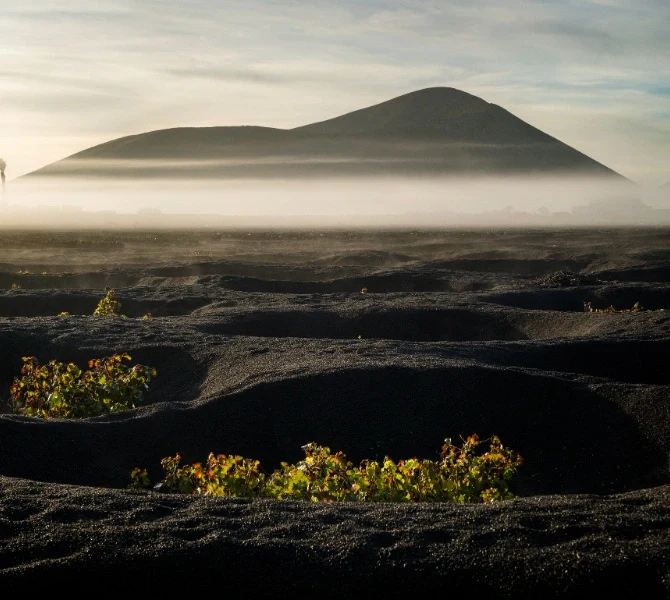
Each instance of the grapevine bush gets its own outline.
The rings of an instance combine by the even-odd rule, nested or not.
[[[15,377],[10,390],[10,398],[13,412],[27,416],[47,418],[84,418],[131,409],[142,403],[150,380],[158,373],[154,367],[138,364],[130,367],[122,362],[131,360],[131,356],[124,353],[90,360],[85,371],[73,363],[66,364],[52,360],[45,365],[40,365],[34,356],[22,357],[24,363],[21,372],[22,377]]]
[[[108,287],[106,290],[106,296],[100,300],[93,314],[97,316],[125,316],[120,314],[121,303],[115,298],[115,293],[113,289]]]
[[[618,309],[611,305],[606,308],[594,308],[591,302],[584,302],[584,311],[594,313],[626,313],[649,312],[653,312],[653,309],[647,309],[643,308],[641,304],[637,302],[629,309]],[[661,308],[662,309],[656,309],[660,312],[665,312],[665,309]]]
[[[305,459],[292,466],[282,461],[280,468],[268,476],[263,472],[258,461],[238,456],[210,453],[206,462],[180,466],[181,456],[166,457],[160,462],[166,477],[152,489],[162,492],[212,496],[288,499],[318,502],[345,501],[389,502],[449,502],[464,503],[501,501],[516,497],[510,490],[510,480],[522,463],[522,458],[518,453],[503,446],[498,436],[491,437],[489,451],[482,453],[477,451],[480,441],[476,433],[464,440],[461,447],[452,444],[451,439],[446,439],[441,451],[439,461],[411,459],[401,460],[397,463],[387,457],[381,462],[363,459],[359,466],[354,466],[342,451],[332,454],[329,448],[312,442],[302,447]],[[131,489],[149,488],[150,483],[146,469],[136,468],[131,473]]]

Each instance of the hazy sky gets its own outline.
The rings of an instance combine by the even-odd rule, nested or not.
[[[496,104],[639,183],[656,186],[670,179],[670,2],[666,0],[348,0],[341,1],[297,0],[23,0],[4,3],[0,20],[0,156],[6,159],[8,180],[81,150],[120,136],[167,127],[252,124],[288,128],[326,119],[425,87],[446,86],[459,88]]]

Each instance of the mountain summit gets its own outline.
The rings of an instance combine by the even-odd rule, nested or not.
[[[50,176],[233,178],[282,177],[396,176],[576,173],[625,179],[611,169],[518,118],[503,108],[460,90],[447,87],[434,87],[416,91],[324,121],[290,129],[249,126],[223,127],[184,127],[160,130],[119,138],[85,150],[28,174],[23,177]]]
[[[323,135],[390,134],[395,133],[408,135],[446,133],[445,126],[458,120],[466,119],[470,116],[486,112],[492,105],[478,97],[453,88],[438,87],[412,92],[373,106],[361,109],[335,118],[294,129],[295,132]]]

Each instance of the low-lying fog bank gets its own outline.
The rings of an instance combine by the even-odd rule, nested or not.
[[[10,227],[109,227],[127,226],[175,227],[304,226],[312,227],[369,226],[540,226],[657,225],[670,224],[670,208],[655,196],[651,205],[649,196],[633,182],[565,175],[561,177],[350,178],[301,180],[289,179],[261,180],[158,180],[64,179],[16,180],[8,184],[1,215],[3,225]]]

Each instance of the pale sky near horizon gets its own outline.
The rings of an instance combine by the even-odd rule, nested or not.
[[[455,87],[492,102],[640,184],[656,187],[670,180],[670,0],[351,0],[323,2],[319,0],[95,0],[23,0],[3,7],[0,26],[0,156],[6,160],[8,180],[99,143],[130,134],[177,126],[256,125],[289,128],[327,119],[419,89],[436,86]]]

